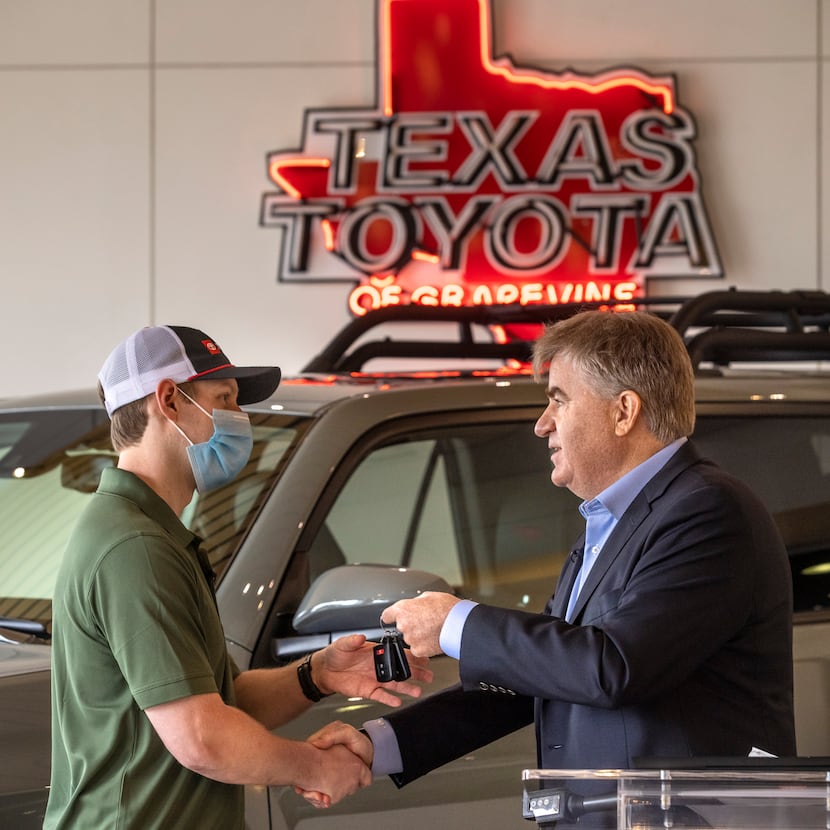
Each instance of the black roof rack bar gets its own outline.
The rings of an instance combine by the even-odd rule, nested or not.
[[[764,326],[783,325],[791,332],[803,331],[806,324],[827,328],[830,324],[830,295],[822,291],[762,291],[726,290],[707,292],[688,300],[670,317],[670,321],[683,337],[691,327],[722,325]],[[763,312],[763,314],[747,314],[743,316],[725,315],[724,312]]]
[[[426,358],[491,359],[505,361],[511,359],[526,363],[532,361],[532,341],[516,340],[505,343],[478,342],[460,343],[445,341],[372,341],[358,347],[353,351],[341,357],[332,371],[343,372],[359,372],[365,364],[375,358]]]
[[[809,332],[794,332],[766,331],[755,329],[728,329],[719,327],[704,330],[687,341],[687,348],[693,365],[696,371],[702,362],[710,362],[716,365],[727,365],[732,362],[766,362],[820,360],[830,360],[830,333],[825,331]]]
[[[472,327],[518,324],[549,323],[571,316],[579,311],[624,304],[604,302],[584,302],[552,305],[515,305],[489,306],[437,307],[414,305],[402,305],[370,310],[365,315],[353,319],[342,328],[318,355],[301,370],[306,373],[320,373],[346,371],[345,365],[352,367],[349,371],[358,371],[360,367],[347,354],[350,347],[366,332],[387,322],[444,323],[459,323],[458,342],[468,347],[463,356],[475,358],[483,356],[479,348],[486,344],[474,342]],[[459,357],[430,347],[429,341],[422,341],[420,350],[413,346],[406,354],[390,352],[395,341],[384,339],[373,342],[386,346],[363,351],[365,363],[371,350],[371,357],[389,356],[402,357]],[[683,302],[683,298],[646,297],[633,299],[631,306],[676,306]],[[668,318],[668,311],[660,315]]]

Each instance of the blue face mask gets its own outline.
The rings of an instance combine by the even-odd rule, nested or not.
[[[212,418],[214,425],[214,433],[207,442],[194,444],[174,422],[174,425],[188,442],[187,453],[194,476],[198,493],[204,493],[219,488],[234,479],[243,469],[249,460],[253,445],[252,431],[248,415],[243,412],[219,409],[214,409],[212,416],[192,398],[179,389],[182,395],[199,408],[207,417]]]

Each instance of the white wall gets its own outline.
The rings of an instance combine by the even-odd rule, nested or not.
[[[258,226],[261,193],[273,189],[265,173],[266,153],[300,146],[303,109],[375,105],[375,0],[0,0],[0,247],[2,396],[91,384],[108,350],[140,325],[171,322],[198,326],[217,339],[236,362],[278,362],[287,371],[297,370],[348,317],[345,284],[309,286],[276,282],[279,232]],[[704,193],[726,274],[724,281],[680,281],[670,293],[725,287],[827,288],[830,281],[830,253],[822,243],[830,227],[830,130],[826,60],[830,30],[829,0],[492,0],[495,53],[509,53],[517,64],[588,72],[629,63],[651,74],[676,73],[679,102],[695,116],[699,134],[695,144]]]

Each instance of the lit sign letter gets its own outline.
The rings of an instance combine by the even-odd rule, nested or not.
[[[493,217],[491,232],[487,239],[487,254],[493,265],[503,271],[519,271],[527,275],[552,266],[563,253],[566,227],[565,210],[555,198],[515,196],[505,200]],[[520,223],[536,223],[538,229],[536,247],[532,250],[520,250],[517,244],[517,231]]]
[[[540,165],[537,175],[538,180],[554,187],[559,186],[562,178],[584,178],[595,186],[608,186],[614,183],[615,167],[600,113],[595,112],[585,112],[576,110],[566,114]]]
[[[462,254],[466,246],[466,241],[469,235],[477,226],[492,204],[496,201],[495,197],[477,196],[467,201],[458,216],[454,214],[446,199],[442,197],[433,199],[420,199],[416,201],[422,212],[425,222],[437,239],[440,252],[440,264],[444,269],[458,270],[462,264]]]
[[[413,291],[411,297],[411,303],[434,307],[439,305],[438,290],[435,286],[420,286]]]
[[[465,293],[463,286],[451,283],[442,287],[441,294],[441,305],[445,307],[452,306],[460,307],[464,305]]]
[[[375,132],[381,127],[381,121],[377,119],[362,119],[319,118],[314,121],[313,128],[315,132],[323,134],[330,133],[336,136],[333,164],[334,170],[332,190],[352,191],[356,184],[357,152],[360,133],[370,133]]]
[[[597,271],[612,270],[619,268],[619,255],[623,221],[626,214],[631,214],[637,219],[642,216],[648,203],[645,198],[633,195],[595,195],[585,194],[574,196],[570,206],[574,215],[586,215],[594,217],[591,249],[593,266]]]
[[[366,200],[354,209],[344,218],[340,229],[341,253],[346,261],[355,268],[366,273],[378,273],[397,269],[408,260],[416,235],[416,222],[409,204],[384,201]]]
[[[326,218],[338,209],[336,204],[320,202],[313,204],[287,204],[275,198],[263,199],[263,214],[260,222],[265,226],[283,226],[286,230],[286,237],[283,249],[283,264],[287,274],[301,274],[306,272],[308,265],[309,249],[312,227],[312,220]]]
[[[634,153],[658,163],[656,169],[648,170],[640,160],[620,162],[621,179],[630,187],[647,190],[666,189],[675,185],[694,168],[690,142],[694,137],[694,126],[682,110],[677,109],[672,115],[652,111],[636,113],[628,117],[623,125],[621,138],[624,146]]]
[[[686,273],[688,268],[709,269],[716,260],[713,241],[708,233],[708,225],[702,221],[702,206],[696,194],[664,193],[646,230],[635,268],[652,266],[656,257],[666,257],[670,260],[663,272],[671,273],[676,269],[681,273]]]
[[[476,286],[473,292],[472,301],[472,305],[493,305],[494,300],[491,288],[487,284]]]
[[[539,114],[532,112],[508,112],[495,131],[486,113],[458,113],[458,122],[473,150],[453,176],[453,184],[465,187],[480,181],[489,170],[507,187],[519,185],[526,181],[527,175],[515,155],[512,148],[521,138]]]
[[[450,119],[444,115],[431,118],[413,115],[401,115],[391,121],[388,130],[388,145],[385,168],[384,187],[406,187],[411,189],[435,187],[446,181],[449,172],[439,169],[426,171],[419,169],[417,173],[410,170],[408,163],[445,162],[447,154],[446,141],[428,141],[421,138],[413,141],[413,135],[435,133],[448,133],[451,128]]]

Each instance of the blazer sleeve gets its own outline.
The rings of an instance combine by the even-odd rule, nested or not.
[[[401,787],[434,769],[458,758],[533,722],[533,700],[523,696],[480,691],[464,691],[459,683],[407,707],[385,716],[395,732],[401,753],[404,772],[390,776],[397,786]]]

